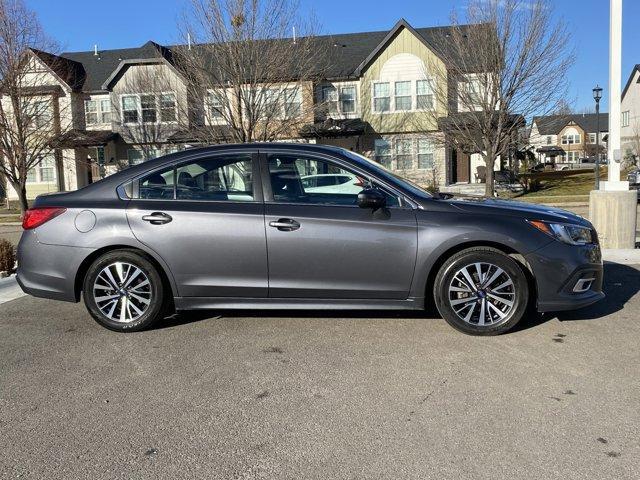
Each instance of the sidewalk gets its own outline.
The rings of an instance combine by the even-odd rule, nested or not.
[[[0,304],[19,298],[26,295],[19,286],[16,280],[15,274],[11,276],[6,278],[0,279]]]

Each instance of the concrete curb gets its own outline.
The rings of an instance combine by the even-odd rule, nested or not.
[[[640,265],[640,249],[603,249],[602,252],[603,260],[605,261],[623,264],[628,265]]]
[[[12,275],[6,278],[0,279],[0,304],[11,301],[26,295],[22,290],[18,284],[15,275]]]

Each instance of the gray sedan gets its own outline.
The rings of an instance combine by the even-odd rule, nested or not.
[[[146,329],[174,310],[246,308],[363,309],[422,309],[434,303],[445,321],[464,333],[489,336],[511,330],[531,308],[541,312],[578,308],[602,299],[602,263],[596,232],[587,220],[562,210],[491,199],[469,200],[433,195],[358,154],[335,147],[277,143],[216,146],[179,152],[137,165],[77,191],[41,196],[24,218],[24,231],[19,246],[18,280],[24,291],[35,296],[73,302],[83,299],[92,317],[104,327],[122,332]],[[320,175],[343,175],[363,180],[362,190],[356,193],[339,188],[305,189],[304,178]]]

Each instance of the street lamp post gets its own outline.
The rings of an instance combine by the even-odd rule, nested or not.
[[[599,105],[602,95],[602,88],[597,85],[593,90],[593,97],[595,101],[596,105],[596,153],[595,176],[595,189],[598,190],[599,188],[599,178],[600,174],[599,170],[600,164],[600,150],[599,152],[600,144],[600,112]]]

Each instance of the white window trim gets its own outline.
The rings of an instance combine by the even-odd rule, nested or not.
[[[57,171],[55,161],[55,157],[45,157],[41,162],[45,160],[51,160],[53,164],[48,167],[43,168],[51,168],[53,172],[53,178],[50,180],[42,180],[42,165],[40,162],[29,170],[35,172],[35,181],[26,181],[26,185],[33,185],[40,184],[49,185],[57,183]]]
[[[177,95],[175,91],[163,91],[159,92],[124,93],[120,95],[120,106],[121,110],[120,115],[120,120],[123,125],[167,125],[176,124],[178,120],[178,112]],[[142,122],[142,115],[141,96],[154,96],[155,104],[156,118],[156,122]],[[169,121],[161,121],[161,106],[160,97],[163,95],[172,95],[174,99],[174,104],[175,120]],[[138,122],[125,122],[124,117],[124,97],[136,97],[136,103],[138,118]]]
[[[113,117],[108,121],[104,121],[104,114],[108,113],[111,115],[113,110],[111,105],[111,101],[110,96],[106,98],[89,98],[85,99],[84,103],[85,123],[86,126],[103,125],[107,125],[111,124]],[[93,113],[95,112],[89,112],[87,106],[89,102],[96,102],[96,109],[95,113],[97,118],[97,122],[89,122],[87,118],[89,113]],[[102,110],[102,102],[107,101],[109,106],[109,110]]]
[[[371,90],[371,111],[375,114],[381,115],[390,114],[401,114],[423,112],[431,112],[437,110],[437,104],[435,92],[433,90],[436,83],[434,78],[430,77],[424,77],[426,78],[402,79],[403,78],[388,81],[380,80],[372,81]],[[411,109],[407,110],[397,110],[396,105],[395,84],[398,82],[407,82],[407,81],[411,82]],[[429,81],[432,86],[433,105],[431,109],[417,108],[418,103],[417,84],[418,81]],[[375,84],[389,84],[389,97],[375,97]],[[375,108],[375,100],[379,98],[388,98],[390,99],[388,111],[377,111]]]
[[[398,167],[398,146],[400,141],[411,141],[411,166],[410,170],[418,170],[422,172],[430,172],[436,169],[437,155],[436,141],[432,137],[423,135],[416,135],[409,137],[383,137],[375,141],[383,141],[387,143],[389,147],[389,155],[383,155],[389,159],[388,166],[392,171],[402,171],[408,169],[402,169]],[[419,140],[427,140],[430,144],[430,151],[422,154],[432,154],[432,167],[421,168],[419,161]],[[382,163],[378,160],[379,156],[375,149],[375,142],[374,144],[374,157],[377,162]]]
[[[628,127],[630,124],[629,117],[630,111],[628,110],[626,111],[621,112],[621,127]]]
[[[335,89],[337,97],[336,103],[337,105],[335,113],[327,111],[326,116],[335,116],[335,118],[353,118],[359,116],[359,93],[358,84],[355,82],[349,82],[347,83],[325,83],[320,85],[318,93],[318,100],[320,104],[324,104],[325,101],[324,94],[325,89],[331,88]],[[354,110],[350,112],[345,112],[343,106],[342,93],[344,89],[354,89]]]

